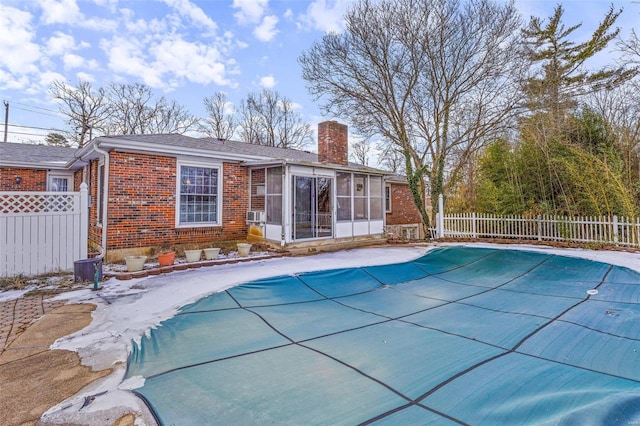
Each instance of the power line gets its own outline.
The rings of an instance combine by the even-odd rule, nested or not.
[[[42,134],[28,133],[22,132],[8,131],[8,134],[26,135],[29,136],[40,136],[38,137],[47,136]]]
[[[20,105],[32,108],[39,109],[46,111],[57,113],[59,112],[59,111],[46,108],[42,107],[29,105],[18,102],[14,102],[14,104]]]
[[[29,126],[14,124],[9,123],[8,125],[14,127],[24,128],[29,129],[42,130],[49,131],[62,132],[66,132],[66,130],[59,129],[53,128],[45,128],[34,126]],[[0,126],[4,126],[5,123],[0,123]]]
[[[31,109],[23,108],[19,108],[15,108],[21,110],[38,114],[50,116],[58,118],[61,118],[59,117],[61,116],[48,113],[37,111]]]

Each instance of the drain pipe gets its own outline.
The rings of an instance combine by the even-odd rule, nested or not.
[[[100,188],[103,200],[102,205],[102,227],[101,248],[100,246],[101,253],[100,257],[104,260],[106,255],[107,241],[108,206],[109,186],[108,184],[109,180],[109,169],[110,171],[109,162],[110,159],[109,152],[99,148],[97,140],[93,147],[94,151],[104,156],[104,177],[102,183],[102,188]],[[98,167],[98,177],[99,175],[99,165]]]

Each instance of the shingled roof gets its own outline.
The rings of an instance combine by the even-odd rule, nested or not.
[[[65,164],[74,158],[75,148],[53,146],[22,143],[16,143],[2,142],[0,145],[0,165],[15,167],[28,167],[64,168]]]

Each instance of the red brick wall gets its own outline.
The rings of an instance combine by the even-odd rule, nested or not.
[[[391,225],[414,224],[423,222],[422,221],[420,213],[413,200],[413,196],[408,185],[409,184],[394,183],[390,183],[391,195],[391,212],[386,214],[386,224]]]
[[[73,187],[72,191],[80,191],[80,185],[82,184],[83,180],[83,169],[78,169],[80,170],[75,171],[73,177]]]
[[[107,250],[132,249],[138,248],[143,249],[190,244],[196,245],[213,242],[245,239],[247,234],[245,216],[248,206],[248,170],[244,167],[231,163],[224,163],[222,179],[223,190],[222,207],[222,226],[176,228],[175,223],[177,162],[175,158],[156,155],[115,152],[110,152],[107,239]],[[97,162],[92,162],[91,173],[91,192],[95,200],[91,208],[92,241],[101,241],[101,229],[96,227],[96,208],[98,204],[96,194],[98,173]]]
[[[318,124],[318,161],[325,163],[331,163],[344,165],[348,165],[348,127],[335,121],[327,121]]]
[[[41,169],[13,168],[0,168],[0,191],[46,191],[47,170]],[[21,178],[21,184],[16,184],[16,175]]]
[[[265,188],[265,168],[261,169],[254,169],[251,173],[251,201],[250,210],[265,210],[265,195],[257,195],[257,188],[260,184],[264,190]]]

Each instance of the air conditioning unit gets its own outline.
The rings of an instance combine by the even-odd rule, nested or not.
[[[262,211],[247,211],[246,215],[246,219],[247,223],[264,223],[265,221],[264,216],[264,212]]]

